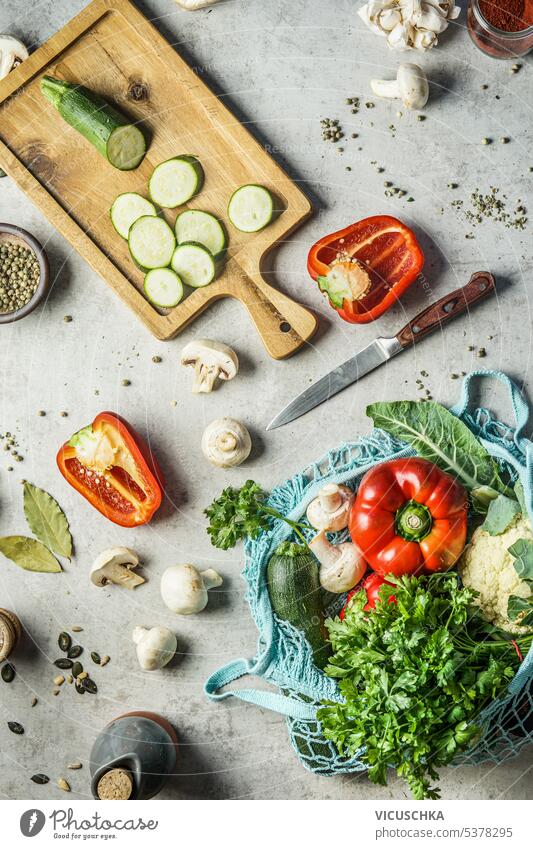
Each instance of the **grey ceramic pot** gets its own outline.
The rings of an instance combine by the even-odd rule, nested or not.
[[[176,765],[178,744],[176,733],[170,724],[163,718],[155,714],[140,711],[126,714],[112,721],[98,736],[92,748],[90,756],[91,788],[94,798],[99,798],[97,790],[100,779],[110,770],[121,768],[129,772],[133,781],[133,788],[130,799],[150,799],[159,793],[174,770]]]
[[[0,242],[12,242],[29,248],[34,252],[40,267],[40,277],[36,290],[29,302],[19,309],[6,313],[0,313],[0,324],[9,324],[26,316],[34,310],[44,297],[47,291],[49,283],[49,264],[47,255],[41,244],[27,231],[15,225],[0,222]]]

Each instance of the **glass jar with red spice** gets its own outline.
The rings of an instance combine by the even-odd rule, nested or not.
[[[468,30],[475,45],[485,53],[495,58],[513,58],[523,56],[529,52],[533,46],[533,0],[470,0],[468,8],[467,18]]]

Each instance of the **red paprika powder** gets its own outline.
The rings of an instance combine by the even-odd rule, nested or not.
[[[525,29],[533,23],[532,15],[533,11],[533,4],[532,0],[479,0],[479,7],[482,14],[486,21],[492,26],[498,29],[508,32],[516,32]]]
[[[469,33],[476,46],[487,54],[495,58],[514,58],[526,55],[533,46],[533,0],[469,0],[467,16],[467,24]]]

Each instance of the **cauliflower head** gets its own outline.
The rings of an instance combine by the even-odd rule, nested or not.
[[[533,540],[533,531],[530,522],[519,515],[509,527],[501,534],[493,536],[481,527],[474,532],[470,543],[463,554],[458,568],[464,585],[477,590],[480,594],[476,601],[486,619],[498,627],[515,634],[531,633],[532,629],[510,621],[507,615],[508,600],[511,595],[526,598],[531,595],[531,591],[526,583],[520,579],[514,568],[514,557],[508,552],[508,548],[520,539]]]

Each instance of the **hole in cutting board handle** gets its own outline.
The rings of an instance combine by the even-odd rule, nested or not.
[[[286,333],[290,332],[292,328],[290,324],[288,322],[284,321],[280,323],[279,328],[281,332]]]

